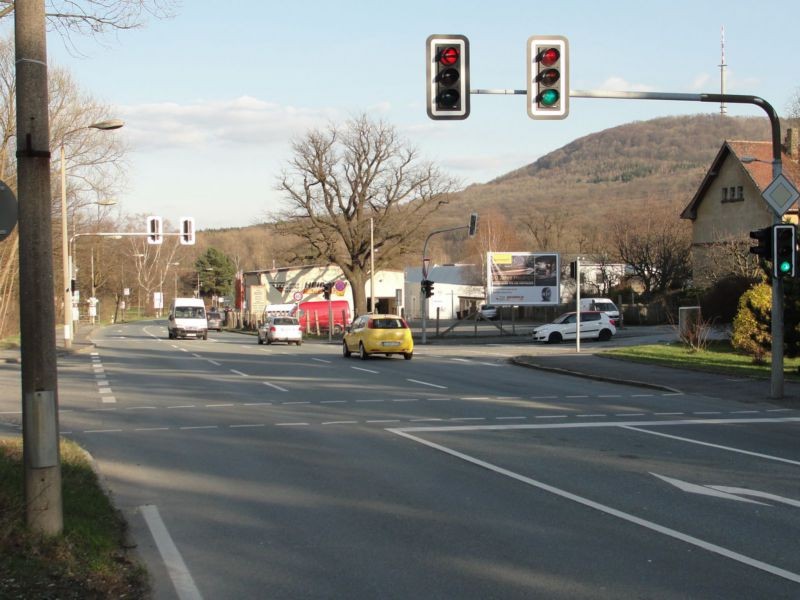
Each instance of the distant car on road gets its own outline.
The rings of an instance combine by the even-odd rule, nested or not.
[[[277,341],[284,341],[289,344],[294,343],[298,346],[302,344],[302,330],[297,318],[288,316],[272,316],[267,318],[263,324],[258,328],[258,344],[270,344]]]
[[[550,323],[535,328],[532,333],[534,341],[553,343],[559,343],[565,340],[572,340],[576,339],[577,317],[577,312],[569,312],[563,314]],[[602,341],[609,341],[616,332],[616,328],[607,314],[596,311],[580,311],[580,335],[581,339],[592,338]]]
[[[212,310],[207,312],[208,330],[212,330],[221,331],[221,327],[223,322],[223,318],[221,313]]]
[[[343,338],[343,356],[346,358],[357,352],[362,360],[366,360],[371,354],[384,354],[388,357],[394,354],[402,354],[406,360],[412,359],[414,346],[411,331],[404,319],[396,315],[376,314],[367,314],[359,317],[346,329]]]
[[[478,318],[484,320],[493,320],[497,319],[498,315],[498,310],[496,306],[488,304],[483,304],[479,309],[478,314]]]

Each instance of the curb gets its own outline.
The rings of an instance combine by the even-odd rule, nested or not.
[[[545,371],[570,376],[617,384],[654,389],[670,393],[683,394],[680,390],[668,386],[635,380],[618,378],[592,374],[579,371],[575,371],[558,367],[551,367],[532,362],[528,362],[524,356],[511,358],[510,362],[518,366]]]

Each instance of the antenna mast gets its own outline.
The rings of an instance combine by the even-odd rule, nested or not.
[[[725,95],[726,91],[726,69],[727,65],[725,59],[725,39],[724,24],[721,28],[721,62],[719,66],[720,68],[720,89],[721,95]],[[723,117],[727,112],[727,105],[723,100],[720,104],[720,113]]]

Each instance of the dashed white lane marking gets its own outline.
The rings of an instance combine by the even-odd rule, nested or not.
[[[274,384],[270,382],[264,381],[263,384],[264,385],[271,387],[279,391],[284,392],[288,392],[288,390],[278,385]]]
[[[333,361],[318,358],[312,357],[312,360],[315,361],[323,363],[327,363],[329,364]]]
[[[249,375],[235,369],[230,369],[230,372],[243,377],[249,377]]]
[[[211,359],[204,359],[208,362],[216,366],[221,366],[221,363]]]
[[[328,422],[322,422],[321,425],[331,425],[350,424],[356,424],[359,422],[357,421],[332,421]]]
[[[101,398],[101,402],[104,403],[116,403],[116,398],[113,396],[102,396]]]
[[[309,423],[305,422],[289,422],[287,423],[277,423],[274,425],[279,426],[309,426]]]
[[[209,425],[207,426],[189,426],[179,427],[180,430],[192,430],[213,429],[217,429],[220,427],[216,425]]]
[[[373,374],[379,374],[379,371],[364,368],[358,367],[351,367],[352,369]]]
[[[164,562],[175,589],[180,600],[202,600],[202,597],[182,557],[170,535],[155,505],[140,506],[140,511],[149,529]]]
[[[407,378],[406,380],[410,382],[428,386],[440,389],[447,389],[447,387],[442,385],[435,384],[414,379]]]

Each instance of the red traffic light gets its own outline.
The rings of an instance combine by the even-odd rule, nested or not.
[[[460,55],[459,50],[455,47],[450,46],[444,49],[440,52],[439,59],[439,63],[445,66],[450,66],[455,64],[458,60]]]
[[[541,52],[541,59],[540,61],[543,66],[548,67],[552,66],[558,61],[560,57],[560,51],[556,48],[552,47],[545,50]]]

